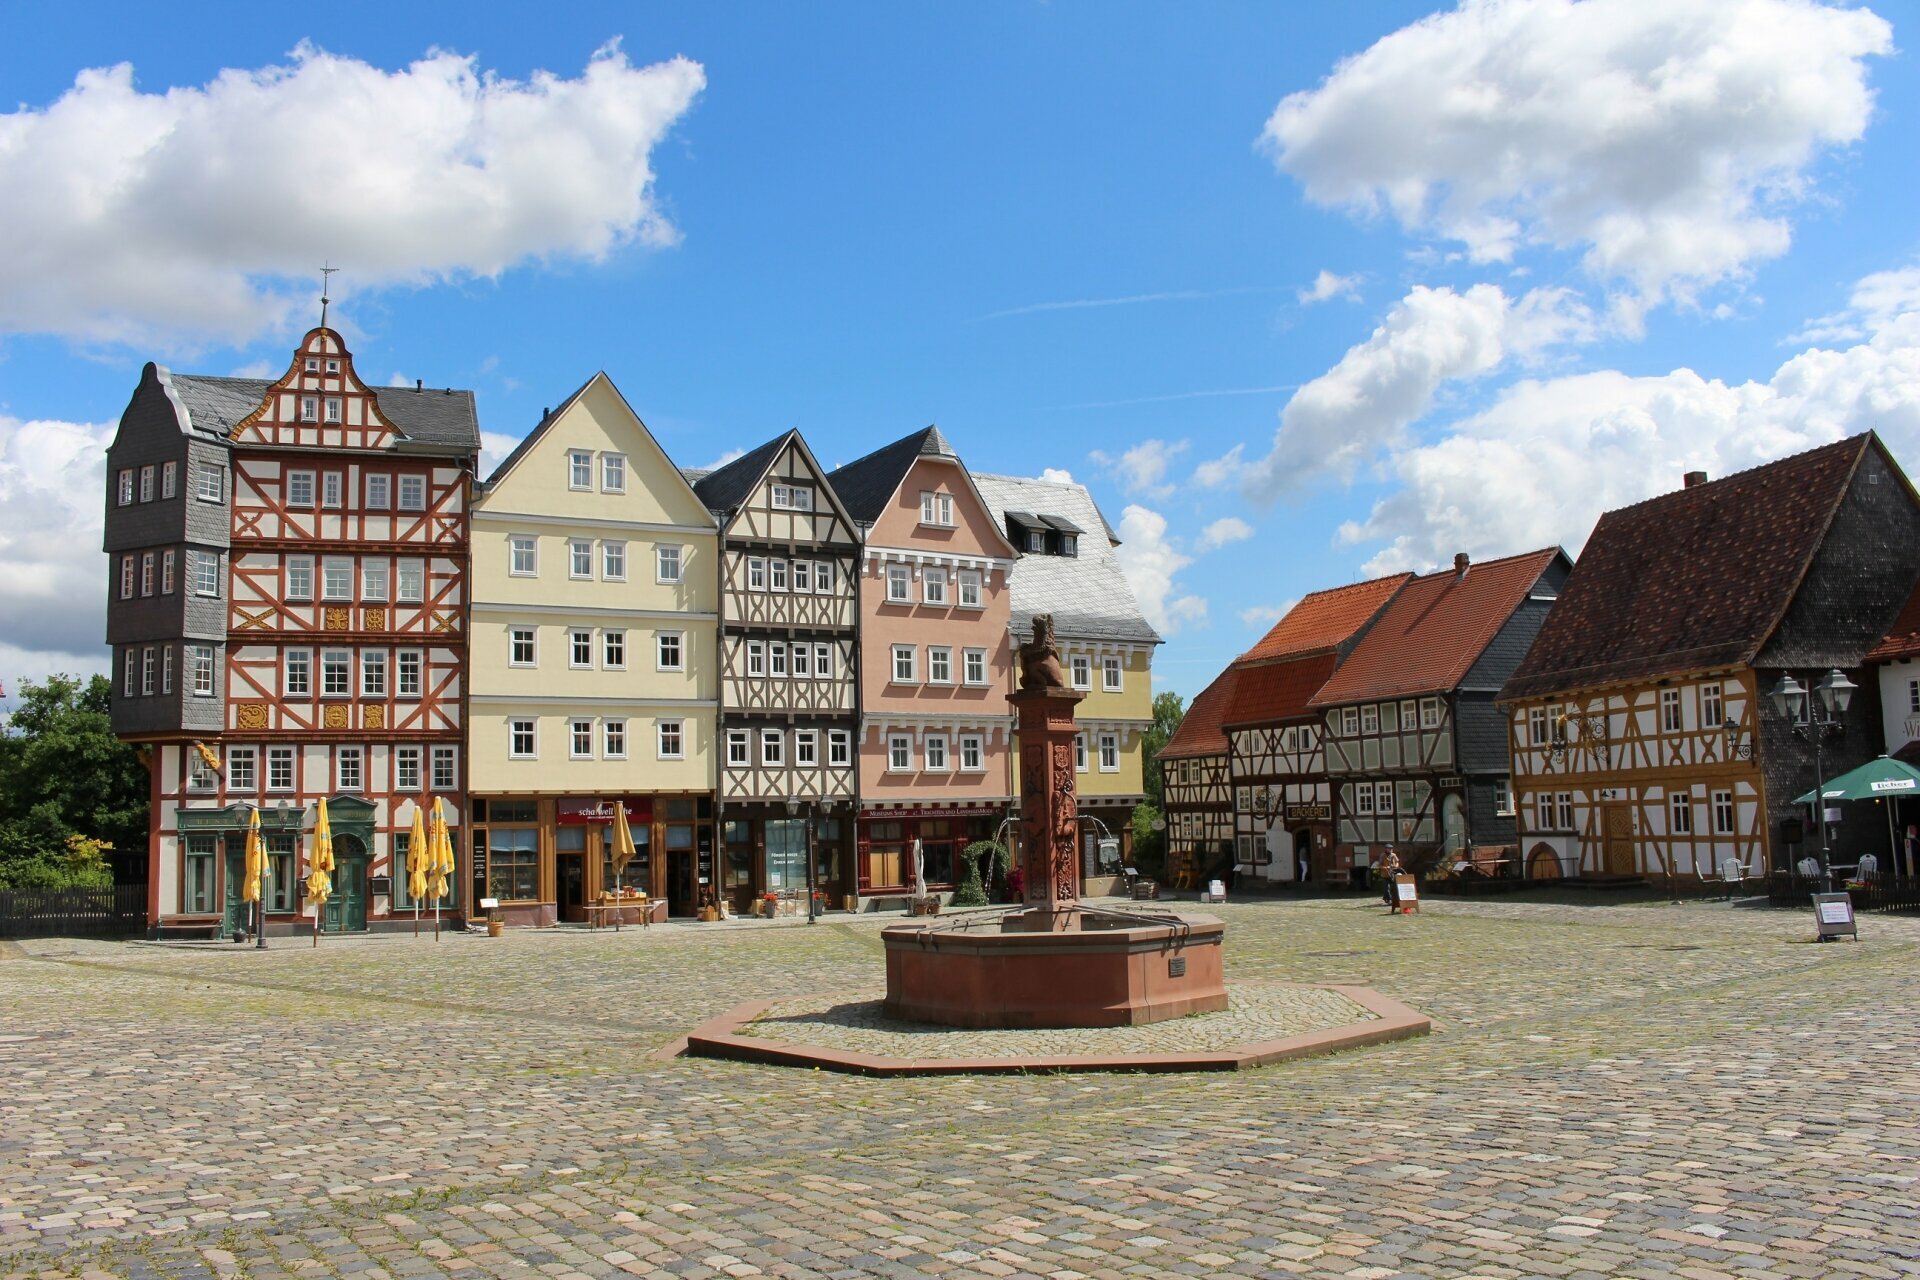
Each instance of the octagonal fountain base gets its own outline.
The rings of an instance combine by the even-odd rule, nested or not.
[[[970,1028],[1055,1028],[1128,1026],[1223,1010],[1229,1004],[1222,969],[1223,922],[1212,916],[1113,911],[1076,907],[1057,911],[1027,910],[996,917],[889,926],[883,930],[888,991],[883,1010],[888,1018]]]

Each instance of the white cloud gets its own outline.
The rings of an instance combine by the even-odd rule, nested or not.
[[[1286,615],[1297,602],[1297,597],[1274,606],[1254,606],[1241,610],[1239,617],[1244,625],[1261,629],[1263,632]]]
[[[1173,486],[1165,481],[1172,460],[1189,448],[1189,441],[1168,442],[1158,439],[1148,439],[1127,449],[1116,457],[1097,450],[1089,455],[1092,461],[1112,474],[1127,494],[1159,498],[1173,493]]]
[[[1280,168],[1301,181],[1310,200],[1372,216],[1384,211],[1410,231],[1460,242],[1475,262],[1506,261],[1525,243],[1580,250],[1594,279],[1628,285],[1638,296],[1617,298],[1628,321],[1665,294],[1684,296],[1786,251],[1791,234],[1784,212],[1808,193],[1808,170],[1823,150],[1860,139],[1873,109],[1864,59],[1893,52],[1890,25],[1869,11],[1786,0],[1465,0],[1456,10],[1414,22],[1343,62],[1317,87],[1282,100],[1262,134]]]
[[[1240,470],[1245,444],[1235,444],[1225,455],[1199,464],[1195,469],[1192,479],[1193,483],[1204,488],[1217,488],[1234,477]]]
[[[176,347],[207,338],[239,343],[285,325],[292,306],[309,309],[323,255],[347,267],[332,291],[494,275],[524,261],[557,258],[599,260],[629,242],[664,246],[678,238],[655,197],[651,152],[704,86],[704,69],[684,57],[636,68],[613,43],[595,53],[582,74],[570,80],[542,71],[523,83],[485,73],[472,57],[436,50],[397,72],[301,44],[283,65],[222,72],[206,85],[141,93],[130,64],[81,71],[71,89],[50,105],[0,116],[0,321],[0,330],[56,333],[87,340]]]
[[[1350,348],[1332,370],[1303,386],[1286,404],[1269,454],[1242,470],[1242,487],[1253,500],[1270,501],[1329,471],[1346,479],[1378,450],[1396,444],[1408,426],[1427,412],[1445,383],[1487,375],[1512,359],[1530,359],[1551,345],[1592,336],[1592,319],[1585,306],[1565,290],[1539,288],[1513,301],[1498,286],[1482,283],[1461,292],[1418,285],[1399,301],[1367,340]]]
[[[481,433],[481,446],[479,468],[482,477],[490,476],[520,442],[523,437],[500,433],[483,431]]]
[[[1340,275],[1322,268],[1311,285],[1296,292],[1298,300],[1302,305],[1310,305],[1340,297],[1358,299],[1358,287],[1362,279],[1361,275]]]
[[[1043,470],[1040,478],[1046,481],[1064,484],[1071,484],[1075,483],[1070,470],[1049,467]]]
[[[1118,534],[1121,544],[1116,550],[1120,566],[1148,621],[1164,636],[1176,635],[1183,623],[1204,623],[1208,607],[1205,598],[1181,591],[1174,578],[1193,561],[1180,552],[1167,539],[1167,522],[1161,514],[1136,504],[1129,504],[1123,511]]]
[[[745,455],[746,449],[734,447],[726,450],[717,458],[707,464],[701,469],[709,471],[716,470]]]
[[[115,431],[114,424],[85,424],[48,420],[25,421],[0,415],[0,559],[0,658],[13,665],[0,671],[0,678],[40,677],[52,671],[104,670],[107,563],[101,551],[105,493],[105,450]]]
[[[1784,340],[1790,345],[1857,340],[1886,326],[1902,312],[1920,310],[1920,267],[1909,267],[1870,274],[1859,281],[1853,289],[1846,309],[1814,320],[1799,332]]]
[[[1238,517],[1226,516],[1215,520],[1203,529],[1199,543],[1201,550],[1212,550],[1251,538],[1254,533],[1253,527]]]
[[[1661,376],[1634,377],[1614,370],[1516,383],[1486,410],[1452,426],[1438,440],[1402,451],[1391,466],[1400,488],[1374,506],[1366,519],[1342,527],[1341,541],[1387,543],[1364,567],[1369,574],[1439,565],[1463,549],[1480,558],[1559,543],[1577,551],[1602,512],[1678,488],[1685,471],[1699,469],[1717,477],[1871,428],[1909,465],[1920,459],[1920,307],[1876,320],[1871,340],[1845,349],[1810,348],[1785,361],[1768,380],[1729,385],[1684,368]]]

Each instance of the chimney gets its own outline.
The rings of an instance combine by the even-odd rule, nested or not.
[[[423,390],[423,379],[416,379],[416,391],[418,392]]]
[[[1684,474],[1683,479],[1684,487],[1690,489],[1707,483],[1707,473],[1703,471],[1689,471]]]
[[[1460,551],[1454,558],[1454,568],[1457,579],[1464,579],[1468,573],[1470,562],[1469,554]]]

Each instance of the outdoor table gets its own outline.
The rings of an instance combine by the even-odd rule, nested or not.
[[[651,900],[645,896],[637,898],[629,898],[618,901],[607,901],[588,904],[583,908],[587,914],[590,929],[597,930],[603,923],[602,916],[608,912],[614,912],[612,923],[615,930],[620,931],[622,924],[621,913],[631,909],[639,909],[642,928],[650,928]]]

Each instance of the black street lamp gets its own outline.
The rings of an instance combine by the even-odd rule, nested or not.
[[[1836,668],[1823,675],[1814,687],[1812,699],[1790,672],[1785,674],[1768,694],[1778,714],[1787,720],[1794,736],[1811,743],[1814,749],[1816,784],[1813,795],[1820,829],[1820,864],[1823,892],[1833,891],[1824,787],[1823,741],[1828,736],[1839,737],[1844,731],[1844,717],[1857,686],[1841,671]]]
[[[810,926],[816,923],[818,910],[815,887],[816,867],[816,829],[819,816],[832,811],[833,803],[832,798],[809,801],[810,810],[806,828],[807,837],[805,879],[807,902],[807,922]],[[789,797],[784,804],[790,817],[797,816],[801,801],[796,797]]]

